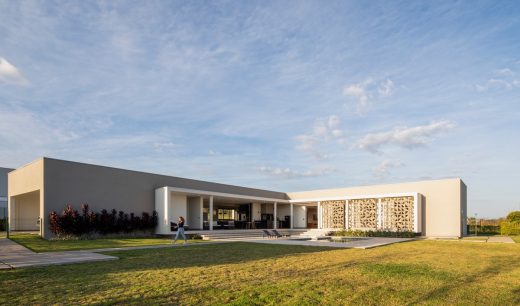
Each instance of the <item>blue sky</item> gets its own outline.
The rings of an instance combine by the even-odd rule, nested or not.
[[[453,177],[461,177],[468,186],[468,211],[483,217],[498,217],[520,207],[518,192],[520,177],[520,5],[517,1],[173,1],[36,1],[0,1],[0,166],[17,167],[39,157],[44,156],[281,191],[293,191]]]

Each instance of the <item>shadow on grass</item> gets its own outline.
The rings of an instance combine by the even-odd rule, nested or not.
[[[323,252],[332,250],[326,247],[315,247],[291,245],[274,245],[242,242],[229,242],[231,243],[203,244],[199,245],[193,244],[171,248],[128,251],[104,252],[103,254],[119,257],[121,260],[138,261],[145,258],[152,257],[153,261],[143,263],[142,267],[147,269],[154,268],[185,268],[195,266],[207,266],[227,264],[235,264],[265,259],[270,259],[298,254]]]
[[[128,275],[140,275],[145,278],[152,274],[154,279],[150,281],[145,281],[138,287],[128,288],[128,290],[137,290],[136,295],[152,293],[151,299],[164,299],[162,292],[157,292],[155,286],[159,283],[165,282],[170,283],[179,281],[178,269],[195,268],[189,272],[190,277],[185,281],[173,286],[182,291],[190,290],[190,282],[201,285],[204,281],[204,271],[213,266],[232,264],[238,264],[267,259],[271,260],[301,254],[315,253],[325,251],[331,251],[330,248],[260,244],[254,243],[235,242],[206,245],[190,245],[185,247],[109,252],[103,254],[121,257],[120,260],[77,264],[16,269],[7,271],[0,271],[0,305],[3,298],[10,298],[14,303],[29,304],[40,302],[35,298],[42,295],[56,303],[60,303],[61,299],[69,294],[75,294],[75,288],[80,288],[83,294],[105,295],[110,296],[111,303],[131,303],[142,300],[125,294],[117,295],[108,292],[125,288],[124,284],[127,280]],[[233,272],[233,267],[226,267],[221,270],[223,282],[227,279],[225,273]],[[269,270],[269,263],[266,262],[265,268]],[[35,283],[40,284],[36,287],[29,285]],[[173,296],[171,302],[176,302]],[[159,280],[154,277],[164,278]]]

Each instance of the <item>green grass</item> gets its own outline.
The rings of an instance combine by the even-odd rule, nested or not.
[[[43,252],[62,251],[94,249],[124,247],[130,247],[154,245],[162,245],[171,244],[172,242],[171,238],[118,238],[104,239],[82,240],[46,240],[35,234],[17,234],[10,234],[10,238],[14,241],[36,252]],[[201,241],[199,240],[188,240],[190,242]],[[179,240],[177,243],[184,242]]]
[[[340,304],[373,305],[377,304],[394,305],[413,304],[520,305],[520,244],[479,244],[444,241],[415,241],[366,250],[318,248],[314,247],[244,243],[233,243],[206,245],[192,245],[188,247],[111,252],[107,254],[118,256],[120,260],[114,261],[0,271],[0,304],[24,305],[29,304],[95,304],[112,305],[116,304],[231,305],[336,305]]]
[[[518,236],[510,236],[516,243],[520,243],[520,235],[516,235]]]

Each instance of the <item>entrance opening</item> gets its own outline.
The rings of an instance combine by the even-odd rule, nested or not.
[[[307,228],[311,229],[312,228],[317,228],[318,226],[318,216],[317,207],[308,207],[307,212]]]
[[[40,225],[38,224],[40,211],[40,191],[38,190],[33,192],[23,194],[11,197],[11,226],[10,224],[11,230],[18,231],[40,231]]]

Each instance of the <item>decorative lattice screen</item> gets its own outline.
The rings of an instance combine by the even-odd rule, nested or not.
[[[378,200],[373,198],[367,199],[353,199],[348,201],[348,225],[349,229],[367,229],[374,230],[377,228]]]
[[[381,199],[382,209],[382,223],[381,227],[385,230],[398,231],[414,231],[414,197],[410,196],[405,196],[403,197],[395,197],[383,198]]]
[[[323,214],[323,223],[322,228],[345,228],[345,201],[337,200],[339,201],[327,201],[321,202]]]

